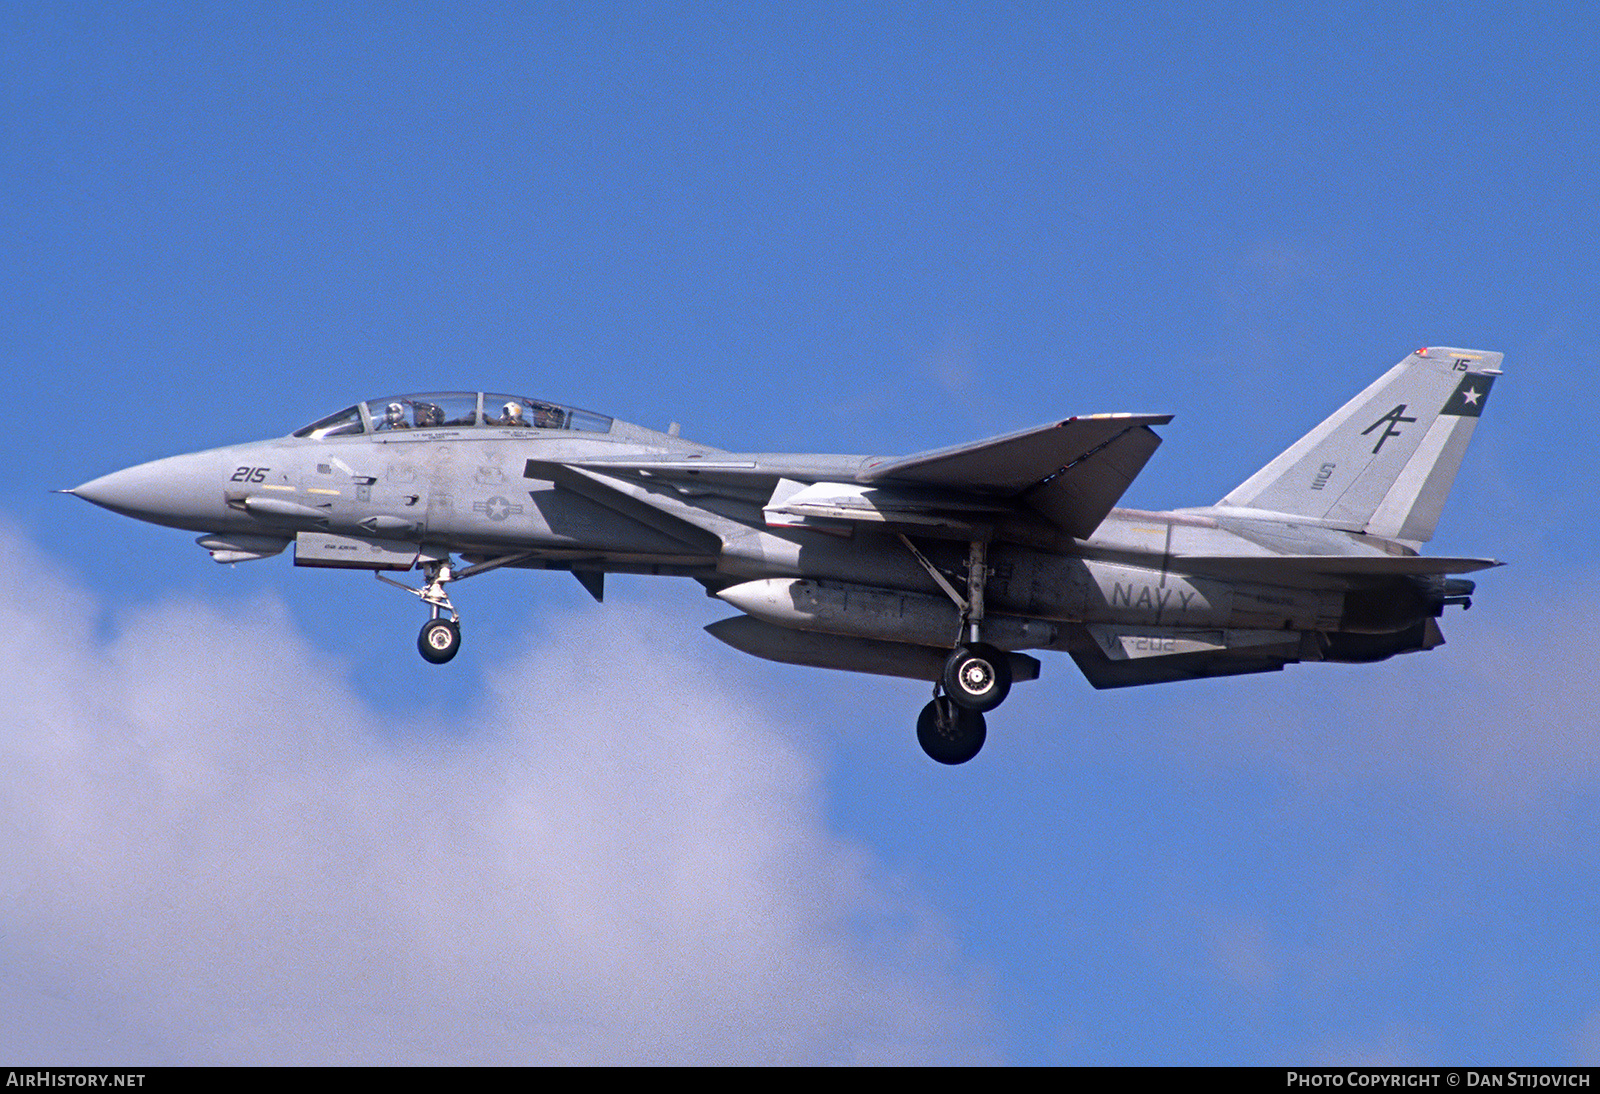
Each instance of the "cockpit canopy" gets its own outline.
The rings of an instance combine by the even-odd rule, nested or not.
[[[531,428],[606,433],[612,430],[613,418],[549,402],[520,396],[477,392],[449,392],[392,396],[361,403],[317,421],[293,433],[294,438],[319,439],[338,436],[422,429],[493,428],[504,429]]]

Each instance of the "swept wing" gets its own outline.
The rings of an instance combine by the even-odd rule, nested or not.
[[[1077,539],[1090,537],[1161,443],[1150,426],[1168,423],[1172,415],[1107,414],[1071,418],[1000,437],[899,458],[868,461],[855,478],[862,484],[904,484],[1007,499],[1037,514]]]

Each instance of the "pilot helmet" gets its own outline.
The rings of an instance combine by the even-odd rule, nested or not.
[[[517,403],[513,401],[508,401],[503,408],[504,416],[512,421],[520,421],[522,418],[522,407]]]
[[[397,420],[403,417],[404,409],[400,403],[396,402],[390,402],[386,409],[386,415],[389,420]]]

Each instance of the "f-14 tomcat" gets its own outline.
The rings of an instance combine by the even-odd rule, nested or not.
[[[606,572],[686,576],[741,612],[706,629],[729,646],[775,661],[932,681],[933,697],[918,718],[918,740],[935,761],[961,764],[982,748],[986,718],[1017,681],[1037,679],[1041,663],[1021,650],[1065,650],[1096,689],[1269,671],[1297,661],[1370,662],[1443,644],[1437,620],[1446,605],[1469,606],[1474,583],[1456,576],[1496,565],[1492,559],[1425,557],[1418,550],[1430,537],[1501,364],[1501,353],[1427,347],[1414,352],[1215,505],[1156,513],[1115,507],[1161,441],[1152,429],[1171,415],[1103,414],[1068,418],[992,439],[903,457],[736,453],[540,399],[480,392],[401,395],[355,404],[284,437],[154,461],[93,480],[69,492],[112,511],[193,532],[218,563],[267,558],[293,544],[295,565],[363,569],[417,596],[431,613],[417,643],[428,662],[449,662],[461,644],[460,618],[446,591],[451,583],[503,567],[570,571],[598,601]],[[420,589],[383,574],[419,569]]]

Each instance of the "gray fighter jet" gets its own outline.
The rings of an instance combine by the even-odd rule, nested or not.
[[[687,576],[742,613],[706,628],[731,647],[775,661],[932,681],[934,695],[917,722],[922,747],[943,764],[968,761],[985,741],[985,713],[1002,703],[1014,681],[1037,679],[1041,663],[1021,650],[1065,650],[1096,689],[1268,671],[1299,661],[1369,662],[1442,644],[1437,619],[1447,604],[1469,605],[1474,583],[1456,576],[1496,565],[1493,559],[1422,557],[1501,364],[1500,353],[1426,347],[1413,353],[1215,505],[1156,513],[1114,507],[1160,443],[1152,429],[1171,415],[1106,414],[1069,418],[993,439],[902,457],[734,453],[548,401],[495,393],[412,394],[360,402],[284,437],[159,460],[97,478],[69,492],[112,511],[188,531],[222,564],[273,556],[293,544],[295,565],[363,569],[419,598],[431,613],[417,643],[428,662],[447,663],[460,648],[460,618],[447,593],[449,584],[502,567],[570,571],[598,601],[606,572]],[[385,574],[418,569],[420,589]]]

